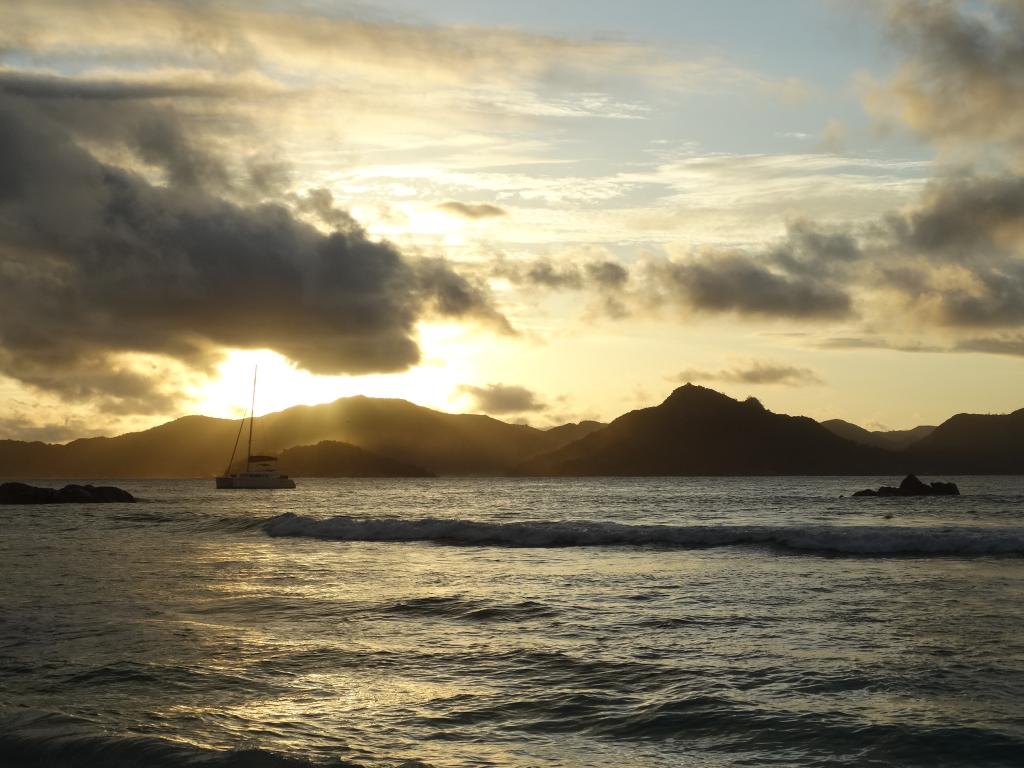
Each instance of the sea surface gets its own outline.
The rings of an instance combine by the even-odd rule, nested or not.
[[[215,491],[211,481],[122,481],[141,504],[0,508],[0,766],[514,766],[1024,766],[1024,477],[962,477],[960,498],[850,499],[851,491],[899,481],[891,477],[841,478],[765,478],[300,480],[295,491]]]

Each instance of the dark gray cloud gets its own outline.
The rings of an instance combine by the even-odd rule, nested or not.
[[[818,385],[824,383],[819,375],[811,369],[777,363],[761,361],[753,361],[748,363],[718,370],[687,369],[680,372],[676,378],[679,382],[719,382],[760,385],[765,384],[793,386]]]
[[[1020,261],[1024,242],[1024,179],[1014,176],[979,176],[966,175],[931,183],[918,208],[904,214],[892,214],[877,225],[869,237],[876,284],[899,294],[908,305],[938,323],[953,327],[1013,327],[1024,323],[1024,262]]]
[[[1012,327],[1024,324],[1024,265],[1008,265],[998,270],[993,269],[975,272],[974,276],[978,283],[978,287],[937,291],[942,321],[948,325],[959,327]]]
[[[444,258],[422,258],[411,264],[424,305],[443,317],[473,319],[483,322],[500,333],[514,335],[516,331],[501,312],[493,306],[486,288],[454,271]]]
[[[515,282],[531,284],[535,286],[554,289],[581,290],[584,286],[583,275],[577,265],[566,263],[557,265],[546,259],[539,259],[524,267],[520,273],[513,278]]]
[[[292,180],[292,169],[289,163],[277,158],[271,158],[259,156],[253,156],[246,159],[245,168],[246,186],[253,196],[258,198],[275,197],[285,197]]]
[[[508,211],[496,205],[485,203],[474,204],[457,201],[448,201],[438,205],[437,209],[468,219],[477,220],[505,216]]]
[[[610,290],[621,290],[625,288],[629,278],[629,273],[627,269],[618,263],[610,261],[589,261],[583,267],[584,273],[590,282],[603,289]]]
[[[777,266],[792,275],[807,275],[813,277],[830,276],[842,273],[864,256],[854,233],[847,228],[837,227],[825,228],[802,219],[788,225],[786,236],[771,249],[769,257]]]
[[[891,216],[886,219],[890,236],[903,250],[925,254],[935,259],[944,258],[959,261],[995,253],[1004,254],[1007,246],[1020,246],[1024,220],[1024,178],[1014,175],[994,176],[962,175],[929,184],[917,209],[904,216]]]
[[[956,345],[957,351],[972,352],[979,352],[1002,355],[1024,357],[1024,334],[1018,335],[972,338],[959,341]]]
[[[878,114],[904,123],[915,132],[930,140],[964,142],[1006,142],[1018,148],[1024,145],[1024,27],[1024,6],[1014,0],[993,0],[978,2],[919,0],[902,0],[877,4],[886,14],[890,36],[908,56],[897,74],[868,95],[868,103]]]
[[[200,110],[200,118],[181,108],[190,100],[200,98],[222,103],[238,97],[237,88],[232,90],[226,83],[158,81],[102,80],[7,72],[0,74],[0,92],[32,104],[36,114],[59,126],[77,138],[130,151],[140,162],[163,171],[167,182],[178,187],[191,187],[224,192],[232,188],[231,175],[226,164],[205,143],[211,137],[195,138],[201,131],[189,129],[196,122],[207,135],[216,123],[209,110]]]
[[[797,274],[770,268],[765,261],[743,252],[706,252],[696,258],[660,264],[655,268],[667,293],[692,311],[712,313],[729,313],[767,317],[808,318],[842,318],[852,313],[851,297],[844,288],[824,276],[809,274],[804,270]]]
[[[349,231],[358,230],[359,226],[348,212],[335,206],[332,192],[325,188],[309,189],[304,196],[295,196],[295,207],[301,212],[313,214],[323,223],[333,230],[340,230]]]
[[[0,71],[0,91],[12,95],[38,100],[117,101],[197,98],[206,99],[219,99],[236,95],[239,89],[238,83],[229,83],[180,79],[176,80],[139,80],[80,77],[76,78],[13,70]]]
[[[590,307],[589,314],[608,316],[613,319],[621,319],[631,314],[628,299],[630,272],[628,268],[614,261],[593,258],[581,263],[566,261],[556,262],[546,257],[527,262],[514,262],[501,258],[491,265],[490,276],[504,278],[516,285],[532,287],[552,291],[589,291],[596,294],[597,300]]]
[[[590,259],[581,263],[573,261],[555,261],[543,257],[527,262],[516,262],[501,258],[492,265],[491,272],[492,276],[505,278],[514,284],[547,289],[566,290],[581,290],[589,288],[600,290],[619,291],[625,288],[630,276],[629,269],[615,261],[604,259]]]
[[[489,322],[508,331],[507,321],[492,307],[486,289],[455,273],[445,261],[411,261],[386,242],[373,242],[354,226],[325,235],[278,204],[240,205],[207,191],[206,176],[178,169],[168,175],[167,186],[154,185],[137,174],[98,161],[71,133],[67,124],[24,98],[0,97],[0,372],[71,399],[110,396],[109,409],[144,410],[144,402],[164,408],[152,377],[113,365],[110,356],[130,352],[167,354],[195,366],[209,366],[218,347],[269,347],[316,373],[361,373],[403,370],[420,359],[413,328],[418,320],[431,314]],[[152,144],[174,154],[174,138],[157,135]],[[315,196],[311,205],[332,202]]]
[[[484,386],[463,385],[458,389],[464,393],[470,395],[475,401],[476,408],[486,413],[495,414],[504,414],[544,411],[548,406],[540,401],[534,392],[522,386],[502,384],[498,383]]]
[[[654,260],[630,267],[609,259],[591,259],[581,263],[543,258],[529,262],[511,262],[502,258],[494,264],[492,274],[517,284],[553,290],[590,290],[601,299],[597,307],[613,319],[660,305],[676,305],[687,311],[708,314],[730,313],[746,317],[840,319],[853,315],[853,300],[846,283],[848,276],[865,257],[854,233],[838,227],[824,228],[801,220],[790,225],[786,237],[761,249],[705,249],[683,258]]]

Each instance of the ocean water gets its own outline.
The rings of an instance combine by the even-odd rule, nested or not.
[[[215,491],[207,481],[123,481],[144,502],[134,505],[0,507],[0,760],[2,766],[645,766],[1024,766],[1024,478],[957,478],[964,495],[958,498],[850,499],[851,491],[896,480],[871,478],[302,480],[296,491]]]

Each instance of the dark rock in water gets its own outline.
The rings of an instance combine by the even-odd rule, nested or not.
[[[925,483],[912,474],[903,479],[899,487],[883,486],[876,490],[866,489],[853,493],[852,496],[875,496],[879,497],[904,496],[944,495],[960,495],[957,485],[951,482],[941,482],[937,481],[930,484]]]
[[[0,483],[0,504],[45,504],[68,503],[131,503],[136,501],[133,495],[118,487],[69,484],[58,490],[53,488],[37,487],[17,482]]]
[[[40,504],[55,503],[57,491],[52,488],[40,488],[17,482],[0,483],[0,503],[9,504]]]
[[[931,492],[931,488],[914,475],[912,474],[905,477],[900,484],[899,489],[901,495],[927,495]]]
[[[135,501],[134,497],[128,492],[116,487],[109,486],[75,485],[71,484],[64,487],[57,492],[58,502],[77,503],[130,503]]]

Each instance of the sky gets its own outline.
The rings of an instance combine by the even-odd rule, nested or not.
[[[631,3],[437,0],[206,2],[0,2],[0,438],[55,441],[142,429],[191,412],[233,418],[245,413],[254,365],[261,367],[256,413],[357,394],[402,398],[443,411],[484,413],[541,427],[585,419],[605,420],[657,402],[690,380],[739,397],[755,396],[772,410],[890,430],[940,422],[958,412],[1004,413],[1024,406],[1024,11],[1016,2],[781,0],[772,3],[635,0]]]

